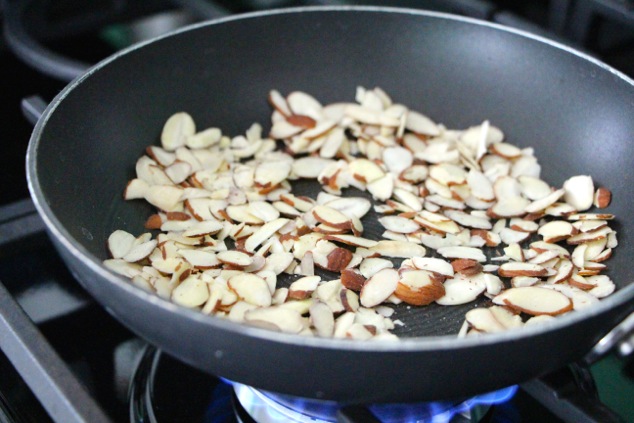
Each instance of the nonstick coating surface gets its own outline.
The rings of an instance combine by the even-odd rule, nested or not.
[[[582,56],[530,36],[465,19],[419,12],[371,9],[310,10],[267,13],[198,26],[146,44],[105,61],[58,96],[36,128],[29,151],[28,168],[32,194],[65,260],[83,285],[121,321],[168,352],[199,368],[275,391],[349,401],[435,399],[474,393],[531,378],[580,356],[633,307],[626,304],[633,296],[631,256],[629,221],[633,181],[629,170],[634,151],[634,87],[623,76]],[[215,125],[231,136],[243,133],[255,120],[269,127],[270,107],[265,99],[270,89],[307,91],[324,103],[353,100],[356,86],[382,87],[393,99],[423,113],[451,128],[465,128],[488,120],[505,131],[509,143],[534,148],[542,167],[542,177],[555,187],[575,174],[591,174],[597,184],[611,188],[614,200],[608,211],[616,214],[620,245],[609,264],[609,273],[621,291],[591,312],[568,316],[542,328],[491,336],[482,341],[429,337],[457,333],[465,312],[476,304],[454,307],[397,308],[396,317],[407,324],[398,334],[415,338],[399,344],[370,346],[349,342],[314,340],[272,333],[202,316],[141,292],[103,269],[99,262],[107,257],[105,243],[109,234],[117,228],[140,234],[151,208],[141,202],[124,202],[121,197],[124,184],[134,176],[134,163],[148,145],[157,143],[164,120],[177,111],[189,111],[200,129]],[[396,380],[381,388],[367,382],[368,372]],[[285,366],[290,375],[281,381],[267,360]],[[488,357],[497,361],[504,374],[500,376],[481,360]],[[423,382],[416,374],[427,374],[445,368],[434,381]],[[315,372],[316,382],[292,374],[296,371]],[[295,355],[304,354],[311,364],[309,368]],[[260,352],[261,367],[250,362]],[[366,219],[367,232],[379,233]],[[544,348],[548,355],[529,356]],[[477,374],[461,377],[467,371]]]

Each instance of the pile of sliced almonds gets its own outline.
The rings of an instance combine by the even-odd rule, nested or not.
[[[181,111],[170,117],[163,128],[160,146],[150,146],[136,164],[136,177],[127,183],[124,199],[143,199],[159,210],[146,221],[147,230],[160,230],[155,239],[150,232],[137,236],[117,229],[107,240],[111,258],[103,262],[108,268],[131,279],[133,284],[180,304],[213,315],[289,333],[357,339],[396,339],[390,331],[403,322],[390,320],[394,309],[385,305],[403,303],[420,307],[434,303],[446,306],[470,303],[483,295],[491,299],[494,306],[469,310],[460,335],[494,332],[546,320],[560,314],[586,307],[615,291],[614,283],[601,272],[617,243],[616,232],[608,226],[613,214],[587,212],[591,207],[604,208],[610,204],[610,191],[602,187],[595,189],[591,176],[573,176],[557,189],[539,178],[541,169],[530,147],[522,149],[505,141],[502,131],[486,122],[464,130],[449,130],[420,113],[395,102],[380,88],[369,90],[359,87],[355,103],[323,104],[304,92],[294,91],[285,97],[273,89],[268,99],[273,108],[271,132],[265,137],[259,124],[253,124],[245,134],[229,138],[216,127],[198,131],[191,116]],[[362,218],[372,209],[381,216],[377,221],[385,228],[381,239],[365,238]],[[300,179],[318,180],[322,191],[314,198],[293,195],[291,182]],[[341,195],[349,186],[368,193],[376,201]],[[332,272],[331,279],[315,275],[317,268]]]

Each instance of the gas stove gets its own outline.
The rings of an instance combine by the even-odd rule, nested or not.
[[[0,401],[0,421],[15,422],[254,422],[300,421],[381,422],[427,421],[432,422],[605,422],[634,421],[634,410],[629,400],[634,396],[634,362],[631,351],[611,351],[592,366],[575,363],[528,383],[452,402],[412,404],[375,404],[351,405],[302,399],[259,390],[198,371],[156,349],[116,321],[81,288],[58,257],[29,198],[24,175],[24,156],[31,126],[20,112],[20,100],[35,93],[49,101],[66,83],[58,73],[32,69],[5,44],[0,46],[5,141],[5,152],[0,158],[0,171],[4,177],[0,207]],[[78,14],[72,0],[54,3],[32,1],[24,3],[50,6],[46,25],[27,8],[25,27],[48,48],[76,63],[79,70],[84,63],[92,63],[134,42],[206,17],[284,6],[344,3],[309,1],[153,1],[138,3],[100,1],[90,13]],[[611,0],[581,2],[550,0],[517,7],[513,2],[476,0],[432,1],[389,1],[390,6],[420,7],[467,15],[529,30],[581,48],[634,77],[634,13],[630,2]],[[376,1],[362,4],[387,4]]]

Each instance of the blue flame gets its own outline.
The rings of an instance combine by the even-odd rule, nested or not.
[[[315,400],[259,391],[247,386],[233,383],[223,379],[226,383],[233,384],[240,402],[249,414],[257,420],[263,420],[275,422],[283,422],[294,421],[310,423],[321,422],[336,422],[339,404],[333,401]],[[447,402],[427,402],[416,404],[379,404],[368,406],[369,410],[383,423],[423,422],[428,423],[449,423],[456,414],[467,413],[475,407],[481,405],[491,405],[503,403],[510,400],[517,393],[518,386],[513,386],[477,396],[458,404]]]

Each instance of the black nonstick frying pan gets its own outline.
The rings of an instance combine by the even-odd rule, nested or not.
[[[354,403],[451,399],[484,392],[534,378],[584,356],[611,329],[634,309],[632,218],[634,135],[634,85],[631,80],[597,61],[565,47],[525,33],[465,18],[410,10],[358,7],[293,9],[245,15],[197,25],[128,49],[98,64],[63,90],[51,103],[34,130],[27,157],[29,188],[58,250],[80,283],[121,322],[166,352],[198,368],[249,385],[282,393]],[[111,232],[120,228],[139,235],[151,210],[146,204],[122,201],[122,189],[134,173],[134,163],[148,145],[157,143],[164,120],[177,111],[188,111],[201,127],[218,126],[229,134],[239,135],[255,120],[267,126],[270,112],[266,96],[272,87],[284,93],[303,89],[324,103],[353,100],[356,86],[381,87],[396,100],[452,128],[465,128],[488,120],[504,130],[510,143],[534,147],[543,169],[541,178],[558,187],[570,176],[590,173],[598,184],[611,188],[614,200],[608,211],[616,214],[620,244],[608,265],[618,291],[590,309],[569,314],[542,325],[474,338],[455,339],[465,314],[472,306],[410,308],[398,307],[396,317],[405,322],[401,342],[359,342],[293,336],[241,325],[186,309],[147,293],[107,270],[101,263],[107,256],[105,241]]]

